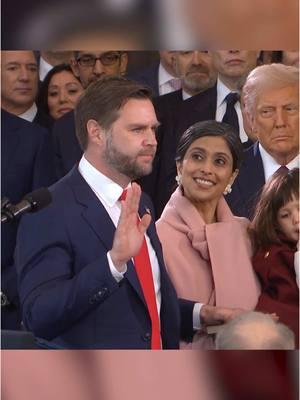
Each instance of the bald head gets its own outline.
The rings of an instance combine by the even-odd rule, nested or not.
[[[218,332],[216,339],[216,349],[241,350],[266,350],[270,349],[287,350],[291,350],[295,348],[295,340],[293,332],[288,327],[281,323],[276,322],[270,315],[257,312],[245,312],[226,324],[223,329]]]

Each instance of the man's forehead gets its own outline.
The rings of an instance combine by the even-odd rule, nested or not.
[[[113,52],[113,50],[109,50],[103,51],[96,50],[94,51],[79,51],[77,52],[78,56],[88,55],[92,55],[93,56],[98,57],[104,54],[108,53]]]
[[[2,63],[25,63],[36,64],[37,66],[37,62],[33,52],[29,51],[24,51],[20,52],[14,51],[1,51],[1,55]]]
[[[295,102],[299,103],[299,89],[297,85],[288,85],[290,86],[286,86],[275,88],[267,88],[258,92],[257,99],[257,104],[259,105],[263,103],[272,102],[281,102],[285,103],[288,101]]]

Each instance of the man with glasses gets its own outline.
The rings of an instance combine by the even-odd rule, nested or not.
[[[121,76],[125,75],[128,61],[128,56],[126,52],[116,51],[99,51],[74,51],[70,64],[74,74],[79,78],[84,89],[85,89],[93,82],[105,76]],[[60,178],[70,171],[74,164],[80,160],[82,152],[75,134],[74,112],[71,111],[55,122],[53,129],[53,133],[56,173],[58,178]]]

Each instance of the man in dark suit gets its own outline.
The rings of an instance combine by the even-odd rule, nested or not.
[[[115,51],[75,51],[71,62],[71,66],[74,73],[79,79],[84,89],[85,89],[93,82],[105,76],[121,76],[125,74],[128,60],[127,53]],[[82,149],[81,149],[76,136],[74,118],[74,112],[71,111],[55,122],[52,131],[54,146],[56,171],[57,177],[62,177],[70,171],[74,164],[78,162],[82,154]]]
[[[271,64],[255,68],[249,75],[243,89],[243,97],[245,101],[245,111],[252,128],[259,140],[245,152],[245,158],[238,175],[232,188],[232,192],[225,197],[232,211],[236,215],[252,218],[257,199],[264,184],[273,174],[277,170],[283,166],[289,169],[299,166],[299,72],[297,68],[278,64]]]
[[[129,78],[137,81],[147,85],[152,89],[155,96],[161,96],[170,93],[174,92],[180,88],[180,80],[176,72],[174,67],[173,58],[175,51],[159,51],[159,62],[155,63],[144,69],[137,71],[133,74],[129,76]]]
[[[191,301],[183,300],[178,303],[175,291],[165,270],[161,248],[151,216],[152,208],[150,199],[141,193],[139,186],[131,181],[150,172],[156,148],[155,132],[158,123],[147,87],[125,79],[111,77],[96,82],[87,89],[76,107],[76,132],[84,153],[78,166],[51,188],[53,203],[47,208],[22,220],[18,239],[17,252],[19,284],[25,325],[36,335],[48,341],[47,345],[68,348],[144,349],[177,348],[179,343],[181,311],[181,335],[186,338],[191,337],[197,320],[211,321],[216,309],[204,304],[201,309]],[[125,188],[128,192],[124,200],[120,201]],[[221,310],[222,319],[227,318],[228,313]]]
[[[187,128],[198,121],[209,120],[214,120],[223,121],[227,110],[225,97],[232,92],[238,93],[250,70],[256,66],[258,53],[254,51],[247,51],[231,50],[229,51],[215,51],[210,54],[212,58],[214,68],[218,74],[217,84],[213,87],[199,93],[184,101],[176,110],[176,114],[172,113],[168,114],[164,117],[163,127],[161,130],[162,142],[159,154],[161,161],[159,164],[156,183],[154,192],[156,193],[154,200],[155,208],[157,213],[156,217],[159,217],[164,207],[175,188],[176,167],[175,162],[176,149],[179,138]],[[232,104],[237,129],[241,135],[243,131],[242,122],[242,116],[239,101],[237,100],[236,104]],[[252,142],[248,142],[248,138],[245,132],[243,138],[248,147]],[[234,124],[233,120],[224,122]]]
[[[176,75],[181,79],[181,89],[154,99],[154,105],[160,125],[157,135],[158,146],[152,173],[148,176],[144,177],[140,182],[144,191],[150,195],[155,204],[156,218],[160,215],[162,210],[168,199],[169,193],[173,191],[175,180],[164,176],[161,178],[163,171],[168,170],[170,164],[174,164],[174,153],[169,150],[175,144],[170,141],[170,135],[172,135],[176,126],[181,121],[177,121],[177,116],[183,102],[195,95],[203,92],[214,85],[216,80],[216,75],[212,63],[211,55],[206,51],[173,51],[173,62]],[[171,153],[172,160],[168,159]]]
[[[2,110],[1,111],[1,141],[2,197],[7,197],[13,205],[18,203],[25,195],[34,190],[41,187],[46,187],[55,182],[53,158],[53,154],[51,151],[51,143],[49,135],[47,131],[35,124],[26,121]],[[1,244],[2,250],[1,254],[2,274],[1,296],[2,326],[3,329],[20,329],[21,318],[19,302],[17,290],[17,278],[14,263],[13,255],[15,247],[16,237],[18,226],[18,222],[1,224]]]
[[[38,90],[38,68],[36,59],[33,51],[1,51],[2,78],[1,93],[2,108],[11,113],[30,122],[34,122],[39,125],[50,130],[53,122],[52,118],[47,115],[37,107],[35,101]]]

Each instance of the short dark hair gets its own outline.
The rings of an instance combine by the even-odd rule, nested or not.
[[[295,168],[290,170],[279,169],[267,182],[263,188],[255,210],[255,214],[249,230],[252,240],[255,252],[260,248],[265,248],[271,244],[276,243],[281,243],[280,236],[280,231],[277,222],[277,214],[280,208],[290,201],[294,195],[297,199],[299,197],[299,168]]]
[[[200,138],[208,136],[219,137],[223,137],[227,144],[230,150],[233,160],[233,171],[239,169],[243,156],[243,150],[240,138],[239,137],[234,128],[230,125],[222,122],[218,122],[214,120],[209,120],[205,121],[197,122],[186,130],[181,137],[178,144],[176,154],[176,161],[182,161],[188,149],[194,141]]]
[[[60,72],[65,71],[70,72],[80,83],[80,80],[74,75],[72,70],[69,64],[62,63],[64,64],[59,64],[53,67],[47,74],[45,78],[41,84],[39,89],[39,93],[36,101],[38,108],[39,108],[49,115],[48,98],[48,91],[50,82],[53,76]]]
[[[129,99],[148,99],[152,101],[152,90],[147,86],[125,78],[112,76],[106,76],[89,85],[80,98],[75,109],[75,118],[76,134],[82,150],[85,151],[87,147],[88,141],[87,122],[92,119],[97,121],[103,129],[108,130],[113,123],[118,119],[119,111]]]

